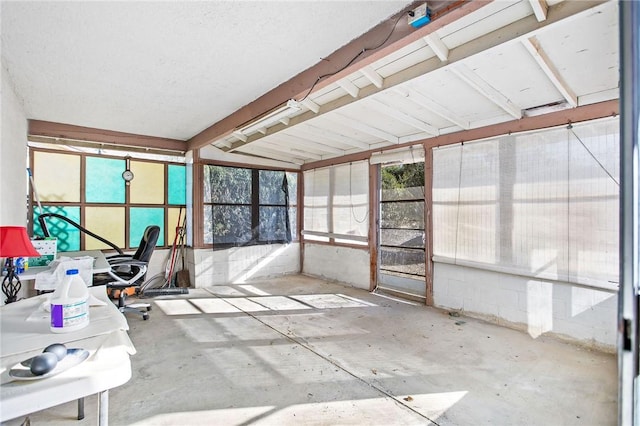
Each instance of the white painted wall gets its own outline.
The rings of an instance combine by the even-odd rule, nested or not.
[[[547,334],[575,343],[608,351],[615,351],[617,323],[617,293],[611,290],[601,290],[555,281],[538,279],[444,263],[434,263],[434,302],[436,307],[459,311],[464,314],[527,332],[534,338]],[[325,245],[305,243],[303,273],[344,283],[359,288],[369,290],[369,252],[365,250]]]
[[[27,121],[22,102],[16,93],[11,79],[3,63],[1,70],[0,113],[1,117],[0,138],[0,225],[27,226],[27,214],[26,199],[28,180],[26,168],[27,164]],[[29,282],[24,282],[18,295],[18,299],[28,296]],[[1,294],[0,304],[4,304],[5,296]]]
[[[329,280],[337,281],[348,284],[354,287],[369,290],[370,282],[370,255],[368,250],[347,247],[326,245],[309,243],[305,243],[304,255],[303,273],[310,275],[320,277]]]
[[[27,164],[27,121],[21,100],[16,93],[11,79],[2,63],[1,76],[0,107],[1,111],[0,148],[0,225],[26,226],[27,215],[26,202],[28,179],[26,170]]]
[[[187,262],[190,273],[191,286],[197,288],[215,285],[222,285],[232,283],[242,283],[253,279],[273,277],[300,272],[300,246],[297,242],[290,244],[276,244],[239,247],[222,250],[203,249],[190,251]]]
[[[480,318],[526,331],[534,338],[549,333],[561,338],[588,346],[611,351],[615,350],[617,323],[617,295],[615,291],[601,290],[573,285],[566,283],[514,275],[443,263],[434,263],[434,302],[437,307],[453,310],[460,310],[466,315]]]

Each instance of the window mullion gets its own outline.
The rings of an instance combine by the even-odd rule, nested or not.
[[[251,200],[251,222],[252,242],[256,242],[260,241],[259,228],[259,224],[260,216],[259,211],[260,207],[259,202],[260,201],[259,196],[260,192],[259,183],[259,169],[252,169],[252,177]]]

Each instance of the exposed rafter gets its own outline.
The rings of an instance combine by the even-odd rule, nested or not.
[[[344,79],[340,80],[337,82],[338,86],[339,86],[343,89],[350,95],[354,98],[357,98],[360,89],[348,79]]]
[[[290,147],[298,147],[308,149],[310,152],[315,153],[322,155],[329,153],[342,155],[344,151],[341,149],[326,145],[319,142],[310,140],[302,137],[284,134],[285,133],[278,134],[277,140],[283,143],[285,143]]]
[[[384,84],[384,78],[375,70],[370,66],[366,66],[359,71],[380,90]]]
[[[516,119],[522,118],[522,110],[511,102],[511,101],[476,74],[466,65],[462,63],[459,63],[454,67],[449,68],[450,71],[478,92],[497,105]]]
[[[599,58],[614,55],[610,34],[603,29],[613,26],[616,9],[612,1],[603,3],[593,2],[587,7],[583,3],[567,1],[553,4],[544,22],[538,22],[527,0],[521,2],[503,14],[509,8],[502,2],[487,3],[487,7],[457,26],[436,28],[400,49],[394,54],[332,79],[320,89],[315,87],[299,99],[303,109],[281,121],[274,121],[264,135],[255,126],[252,133],[236,135],[230,130],[214,143],[225,152],[240,152],[295,164],[339,162],[358,157],[363,151],[384,150],[412,143],[429,143],[476,135],[475,129],[502,128],[503,123],[511,122],[514,129],[538,114],[549,115],[549,107],[566,108],[580,104],[586,105],[597,96],[605,100],[616,98],[617,81],[611,71],[613,61],[599,62]],[[577,34],[571,43],[553,43],[558,34]],[[590,80],[583,79],[585,64],[592,64]],[[537,62],[537,66],[524,54],[523,45]],[[570,61],[574,54],[579,54],[576,61]],[[545,105],[544,111],[535,105]],[[592,33],[591,28],[601,29]]]
[[[529,4],[530,3],[535,15],[537,20],[541,22],[547,19],[548,6],[546,0],[529,0]]]
[[[294,164],[301,165],[305,163],[305,160],[301,156],[293,154],[288,154],[256,146],[252,145],[245,145],[236,151],[239,152],[256,155],[268,159],[276,159]]]
[[[381,69],[379,64],[372,62],[363,63],[358,71],[353,69],[352,73],[342,72],[319,83],[312,93],[300,102],[309,110],[290,119],[289,128],[299,125],[307,120],[326,114],[331,115],[336,111],[354,102],[366,102],[369,97],[389,88],[402,86],[406,82],[439,69],[448,69],[464,62],[468,58],[507,43],[520,43],[524,37],[532,37],[554,24],[598,6],[601,2],[596,0],[595,2],[575,2],[567,1],[551,6],[546,20],[540,23],[531,15],[513,22],[503,27],[448,50],[445,62],[439,57],[432,57],[384,77],[382,81],[375,77],[371,78],[371,71]],[[349,77],[349,81],[353,83],[357,77],[357,72],[375,83],[360,88],[356,99],[350,93],[324,103],[322,99],[323,88],[336,87],[339,80]],[[519,107],[496,91],[492,92],[486,83],[478,82],[467,75],[467,79],[482,94],[497,104],[515,118],[522,117]],[[427,37],[444,26],[444,20],[450,16],[447,14],[409,36],[407,40],[424,43]],[[433,112],[464,129],[472,125],[468,121],[446,111],[431,105]],[[279,125],[269,129],[267,137],[285,129],[285,126]],[[246,143],[251,143],[262,138],[261,134],[253,134]],[[469,3],[462,8],[452,11],[452,13],[462,13],[463,8],[470,7]],[[487,7],[494,4],[499,6],[501,2],[487,3]],[[431,42],[435,46],[437,42],[431,36]],[[445,50],[440,48],[440,53],[443,58]],[[398,140],[405,136],[394,135]],[[490,120],[480,123],[485,126]],[[387,135],[383,140],[390,140]],[[475,11],[477,5],[473,2]],[[241,145],[234,143],[234,147]],[[376,75],[382,76],[378,71]]]
[[[578,100],[575,93],[564,80],[561,75],[546,54],[535,37],[532,37],[527,39],[523,39],[522,42],[525,47],[538,64],[542,70],[551,82],[562,95],[565,99],[572,107],[576,107],[578,104]]]
[[[444,43],[440,37],[435,32],[426,36],[424,39],[441,61],[447,61],[449,54],[449,49]]]
[[[327,139],[331,140],[353,147],[361,149],[369,149],[369,143],[359,141],[351,137],[346,136],[342,134],[337,131],[329,129],[322,129],[309,124],[305,124],[304,128],[316,133],[321,137]]]
[[[231,148],[232,144],[233,143],[227,140],[222,140],[217,142],[213,145],[219,148],[222,147],[227,148]]]
[[[292,157],[296,157],[296,155],[303,156],[306,158],[316,160],[322,160],[322,154],[315,153],[305,150],[303,155],[300,153],[304,152],[300,149],[297,154],[291,146],[284,146],[274,142],[260,142],[259,148],[280,152]]]
[[[295,138],[301,138],[306,140],[313,141],[324,146],[328,150],[337,154],[344,154],[346,150],[352,148],[352,146],[333,140],[324,135],[324,130],[322,133],[313,131],[307,127],[306,125],[304,129],[300,126],[294,130],[296,131],[288,132],[288,135]]]
[[[456,144],[466,141],[485,139],[507,134],[530,131],[536,129],[565,125],[569,123],[575,123],[607,117],[615,116],[620,113],[620,107],[618,99],[558,111],[553,113],[524,118],[520,120],[511,120],[493,125],[440,135],[423,141],[427,148]],[[308,163],[300,167],[302,171],[338,164],[343,164],[346,160],[342,158],[333,158],[313,163]],[[347,161],[357,161],[369,158],[372,153],[381,149],[377,148],[349,155]],[[401,146],[407,146],[416,142],[413,140]],[[387,149],[395,149],[395,146]]]
[[[319,76],[334,72],[332,76],[321,81],[315,86],[315,90],[319,90],[369,65],[406,45],[418,40],[434,30],[447,24],[455,21],[487,5],[486,1],[476,1],[472,2],[458,2],[454,8],[445,8],[446,12],[439,16],[430,24],[416,30],[408,25],[404,26],[400,25],[393,32],[384,45],[377,49],[368,51],[362,54],[347,67],[343,67],[339,72],[335,72],[336,64],[346,64],[365,46],[377,43],[389,33],[389,22],[384,22],[377,26],[369,32],[340,49],[310,68],[216,123],[191,138],[188,142],[188,149],[197,149],[213,142],[240,125],[268,111],[292,98],[299,100],[308,96],[308,92]],[[306,107],[317,113],[318,111],[303,102]],[[396,16],[402,16],[407,12],[403,11]]]
[[[310,110],[316,114],[319,113],[320,109],[320,105],[319,105],[310,99],[307,98],[302,100],[301,99],[300,103]]]
[[[408,99],[416,104],[425,108],[437,115],[465,130],[470,128],[470,124],[468,120],[464,120],[455,113],[418,92],[416,90],[410,91],[398,88],[395,92]]]
[[[384,114],[390,117],[405,123],[411,126],[435,136],[439,134],[438,129],[431,125],[415,117],[394,108],[382,102],[378,99],[372,98],[365,105],[368,107],[375,109]]]
[[[234,137],[235,137],[243,142],[247,142],[248,139],[246,135],[239,131],[237,131],[232,133]]]
[[[387,132],[383,131],[379,129],[363,123],[356,119],[351,118],[339,113],[333,113],[328,121],[335,121],[339,123],[355,129],[362,132],[378,138],[382,140],[387,141],[393,144],[397,144],[399,142],[399,138]]]

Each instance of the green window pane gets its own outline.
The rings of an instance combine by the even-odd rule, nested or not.
[[[88,203],[125,203],[125,186],[124,181],[121,176],[125,168],[125,160],[94,157],[86,157],[86,177],[85,200]]]
[[[164,226],[164,208],[138,208],[132,207],[130,210],[130,222],[129,239],[131,248],[136,248],[138,247],[143,234],[147,226],[156,225],[160,227],[160,233],[156,246],[165,246],[164,237],[165,233]]]
[[[174,205],[186,205],[186,167],[181,165],[168,165],[168,203]]]
[[[51,237],[57,237],[57,251],[61,252],[70,251],[75,251],[80,250],[80,233],[79,229],[60,219],[53,217],[44,218]],[[43,206],[44,213],[55,213],[65,217],[79,224],[80,224],[80,207]],[[44,236],[44,232],[42,229],[38,220],[39,215],[39,208],[34,210],[34,236]]]

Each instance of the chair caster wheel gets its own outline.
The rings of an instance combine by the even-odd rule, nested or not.
[[[149,315],[145,313],[144,313],[142,317],[143,317],[143,320],[147,320],[149,319]]]
[[[148,311],[151,311],[153,309],[151,308],[153,307],[150,306],[146,307],[147,312]]]

